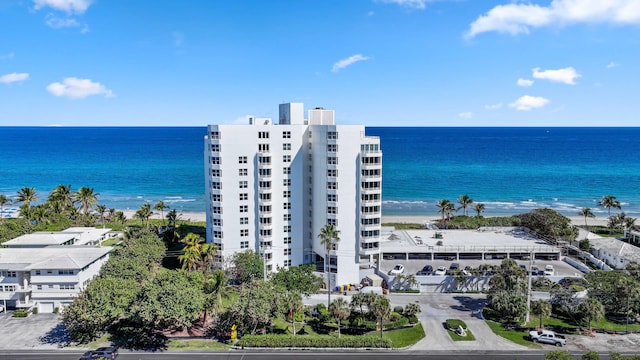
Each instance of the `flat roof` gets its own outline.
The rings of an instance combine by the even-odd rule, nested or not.
[[[90,227],[72,227],[62,231],[52,232],[36,232],[23,235],[3,243],[6,246],[43,246],[60,245],[76,238],[75,245],[83,245],[98,240],[111,231],[111,229],[102,229]]]
[[[55,246],[57,247],[33,248],[0,248],[0,269],[16,271],[25,271],[37,269],[80,269],[90,264],[103,257],[111,251],[112,247],[83,247]]]
[[[380,244],[382,252],[467,252],[494,251],[508,251],[513,252],[518,251],[527,252],[531,251],[542,252],[558,252],[559,248],[552,246],[519,228],[507,227],[494,227],[490,228],[482,228],[475,230],[397,230],[382,234]],[[440,240],[443,245],[437,245]]]

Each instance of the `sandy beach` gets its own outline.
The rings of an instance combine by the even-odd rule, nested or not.
[[[431,216],[427,215],[382,215],[382,223],[412,223],[421,224],[438,221],[441,217],[434,215]],[[202,222],[206,221],[206,212],[180,212],[182,220],[185,220],[198,222]],[[590,226],[606,226],[608,221],[606,217],[597,217],[595,218],[588,218],[586,223]],[[579,216],[568,216],[568,217],[574,225],[584,225],[585,223],[584,218]],[[135,216],[135,210],[122,210],[129,220]],[[160,213],[155,212],[151,219],[160,219]]]

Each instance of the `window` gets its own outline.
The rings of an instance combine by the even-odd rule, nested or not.
[[[338,138],[338,133],[336,132],[327,132],[327,139],[332,140],[337,140]]]
[[[38,285],[36,286],[37,290],[42,290],[42,285]]]
[[[261,152],[269,152],[269,144],[258,144],[258,151]]]
[[[247,249],[249,246],[249,242],[247,241],[241,241],[240,244],[240,248],[243,249]]]
[[[289,131],[283,131],[282,136],[282,137],[287,139],[290,138],[291,138],[291,132]]]
[[[283,217],[283,221],[290,221],[291,219],[291,214],[284,214]]]
[[[288,237],[284,237],[284,244],[291,244],[292,241],[290,236],[286,236]]]
[[[219,165],[220,163],[220,157],[211,157],[211,164],[214,165]]]
[[[288,233],[292,232],[291,231],[291,225],[286,225],[284,226],[283,227],[283,232]]]
[[[260,229],[260,236],[264,237],[273,235],[272,234],[272,230],[270,229]],[[271,244],[268,245],[271,246]]]
[[[239,199],[240,201],[247,200],[248,200],[248,193],[240,193],[239,195]]]
[[[259,164],[262,165],[270,165],[271,163],[271,157],[269,156],[259,156],[258,159]]]
[[[75,285],[73,284],[60,284],[59,287],[62,290],[71,290],[75,289]]]
[[[59,270],[58,273],[58,275],[74,275],[74,271],[72,270]]]
[[[291,209],[291,204],[290,202],[287,202],[283,203],[283,209],[288,210],[286,209]]]
[[[218,144],[211,144],[211,151],[214,152],[219,152],[220,150],[220,145]]]
[[[249,220],[248,222],[248,217],[241,217],[240,219],[240,223],[241,225],[245,225],[248,224]]]
[[[332,190],[337,190],[338,187],[337,182],[328,182],[327,185],[327,189]]]
[[[219,139],[220,137],[220,133],[217,131],[211,131],[210,134],[210,138],[213,139]]]
[[[220,219],[215,218],[211,220],[213,221],[212,222],[213,226],[222,226],[222,220]]]
[[[337,219],[327,219],[327,224],[330,225],[337,226]]]
[[[222,214],[222,207],[217,206],[213,206],[215,207],[212,207],[212,213],[217,214]]]
[[[283,150],[286,151],[291,150],[291,144],[289,143],[284,143],[283,146]]]
[[[35,275],[41,275],[41,271],[39,270],[35,270]]]
[[[374,194],[362,194],[361,197],[362,201],[376,201],[380,200],[380,194],[376,193]]]
[[[337,200],[337,195],[335,194],[327,194],[327,201],[332,202],[336,202]]]
[[[286,256],[290,256],[291,254],[291,250],[293,249],[284,249],[284,255]]]
[[[270,217],[261,217],[259,220],[260,224],[263,225],[271,225],[272,221],[272,218]]]
[[[216,190],[220,190],[221,188],[221,183],[216,181],[212,182],[211,185],[212,189]]]
[[[240,168],[242,169],[239,169],[239,176],[247,176],[248,174],[248,169],[244,168]]]
[[[336,207],[331,206],[327,207],[327,213],[330,214],[337,214],[337,207]]]
[[[13,277],[13,278],[17,277],[17,272],[15,271],[7,271],[7,273],[6,277],[11,277],[9,278]]]
[[[284,261],[284,266],[286,267],[290,267],[292,263],[293,262],[289,259],[288,259]]]
[[[220,177],[221,175],[221,170],[219,169],[212,169],[211,176],[214,177]]]
[[[336,169],[328,169],[327,172],[327,176],[330,177],[337,177],[338,175],[338,170]]]
[[[291,196],[291,191],[286,190],[284,191],[283,192],[283,197],[286,198],[290,198]]]
[[[248,181],[239,181],[239,188],[241,189],[248,188]]]
[[[291,168],[289,167],[284,167],[283,170],[283,174],[287,175],[290,174],[291,174]]]
[[[249,230],[247,229],[241,229],[240,232],[240,236],[243,237],[247,237],[249,232]]]
[[[239,156],[239,164],[247,164],[247,156]]]
[[[241,213],[245,213],[248,212],[248,205],[240,205],[239,210]]]
[[[211,197],[212,197],[212,201],[217,202],[221,202],[222,196],[221,194],[212,194]]]
[[[271,205],[260,205],[259,207],[259,211],[262,213],[271,213],[272,210]]]
[[[271,199],[271,194],[269,193],[263,193],[259,194],[259,199],[262,201],[270,201]]]
[[[266,190],[271,189],[271,182],[269,181],[259,181],[259,188],[262,190]]]
[[[267,177],[265,176],[271,176],[271,169],[259,169],[259,176]]]
[[[283,162],[291,162],[291,155],[283,155]]]
[[[220,231],[213,231],[213,237],[217,239],[222,239],[223,237],[223,233]]]
[[[262,131],[258,133],[258,138],[261,139],[268,139],[269,137],[269,132],[263,131]]]
[[[338,148],[337,144],[328,144],[327,147],[327,151],[330,152],[337,152]]]
[[[330,165],[336,165],[338,164],[338,160],[337,157],[328,157],[327,159],[327,163]]]

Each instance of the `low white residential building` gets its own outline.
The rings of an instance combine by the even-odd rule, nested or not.
[[[107,261],[111,247],[98,248],[83,246],[49,246],[38,248],[0,248],[0,303],[7,309],[21,308],[28,309],[37,308],[40,313],[50,313],[71,303],[76,296],[86,287],[90,280],[97,276],[102,265]]]
[[[96,246],[108,238],[118,236],[118,233],[113,232],[109,229],[103,228],[104,229],[89,227],[73,227],[62,231],[50,232],[35,232],[30,234],[26,234],[5,242],[1,245],[12,248],[38,248],[47,246],[70,245],[81,245]]]
[[[606,238],[600,237],[598,238],[590,238],[590,253],[610,266],[616,269],[623,269],[631,262],[636,262],[640,263],[640,248],[629,243],[613,238]]]

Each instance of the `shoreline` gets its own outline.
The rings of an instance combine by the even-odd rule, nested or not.
[[[381,223],[408,223],[421,224],[438,221],[441,217],[433,215],[382,215]],[[181,216],[181,220],[197,222],[206,222],[206,212],[186,212],[178,212]],[[599,216],[594,218],[588,218],[587,221],[588,226],[606,226],[608,222],[608,218],[606,217]],[[584,217],[578,216],[565,216],[570,219],[573,225],[585,225]],[[136,210],[119,210],[122,211],[128,219],[132,219],[135,214]],[[161,214],[155,211],[151,218],[152,219],[159,219]],[[509,215],[502,215],[486,216],[489,217],[503,217],[516,215],[518,214],[511,214]]]

